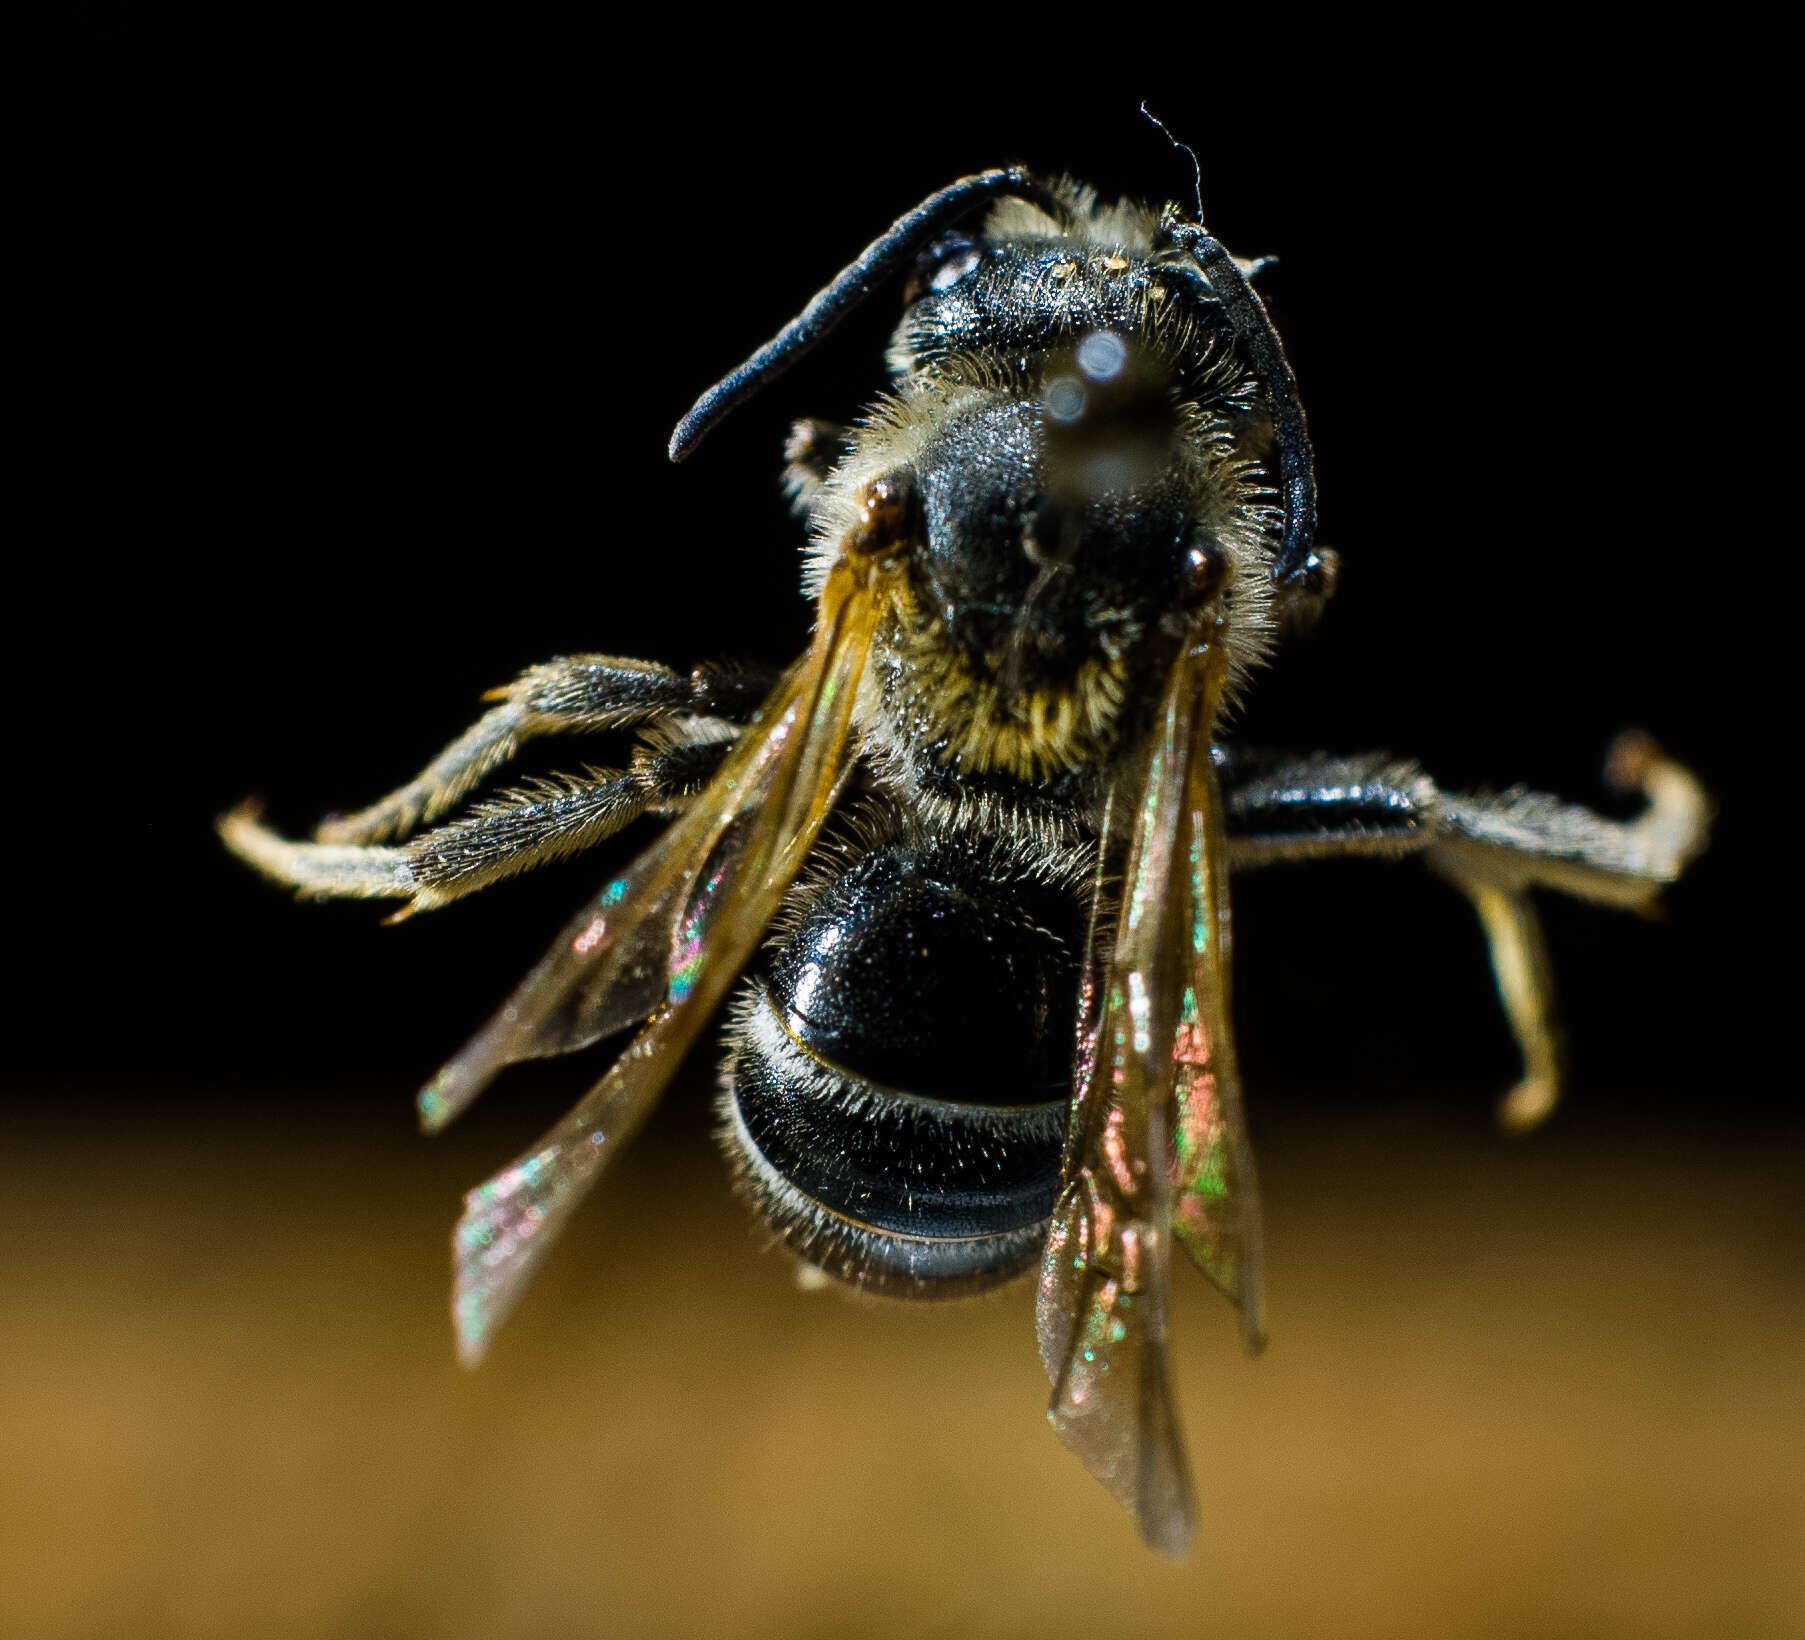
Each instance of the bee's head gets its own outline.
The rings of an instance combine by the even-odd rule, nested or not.
[[[946,638],[978,671],[996,674],[1007,695],[1025,688],[1064,687],[1093,656],[1124,662],[1162,624],[1183,623],[1221,581],[1226,562],[1193,504],[1194,479],[1182,434],[1181,409],[1167,374],[1147,351],[1115,332],[1097,331],[1047,358],[1017,393],[976,394],[924,441],[917,466],[924,538],[916,557],[917,587]]]
[[[891,652],[890,691],[905,696],[911,726],[935,741],[943,764],[1042,776],[1108,758],[1124,703],[1158,692],[1151,680],[1213,609],[1232,614],[1231,585],[1246,558],[1264,553],[1269,499],[1251,468],[1211,446],[1160,356],[1129,335],[1100,329],[1036,360],[1005,381],[990,369],[950,370],[893,401],[859,439],[816,510],[818,548],[825,552],[848,482],[881,487],[909,542],[908,571],[884,645]]]

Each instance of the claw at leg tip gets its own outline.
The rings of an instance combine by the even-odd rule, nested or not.
[[[266,801],[260,796],[246,796],[215,820],[215,830],[230,845],[236,836],[250,830],[262,830],[261,821]]]
[[[1519,1083],[1500,1101],[1497,1111],[1499,1123],[1506,1131],[1519,1134],[1529,1132],[1543,1123],[1558,1103],[1561,1091],[1557,1080],[1549,1077],[1530,1077]]]
[[[1622,732],[1612,741],[1607,751],[1604,770],[1606,783],[1615,791],[1626,793],[1641,789],[1656,765],[1666,760],[1658,744],[1646,731],[1632,729]]]

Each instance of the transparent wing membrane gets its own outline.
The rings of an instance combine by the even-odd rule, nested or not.
[[[1115,943],[1105,961],[1094,946],[1087,962],[1087,1004],[1098,1023],[1083,1046],[1062,1187],[1050,1231],[1036,1309],[1041,1351],[1053,1388],[1048,1416],[1065,1442],[1136,1519],[1149,1546],[1170,1556],[1183,1554],[1194,1532],[1191,1487],[1170,1379],[1166,1325],[1171,1239],[1176,1233],[1211,1280],[1240,1305],[1250,1340],[1260,1332],[1258,1209],[1229,1028],[1227,850],[1208,746],[1226,671],[1222,655],[1205,645],[1175,665],[1137,773],[1132,814],[1118,799],[1106,820],[1101,857],[1119,858],[1120,832],[1131,827]]]
[[[782,895],[812,847],[850,767],[850,715],[874,626],[874,605],[843,564],[824,591],[816,639],[702,797],[648,852],[606,886],[488,1024],[437,1076],[419,1098],[424,1122],[436,1129],[465,1107],[506,1064],[570,1051],[650,1014],[646,1027],[583,1100],[530,1151],[470,1194],[454,1237],[454,1312],[462,1358],[474,1363],[574,1208],[651,1108],[697,1034],[761,939]]]
[[[1187,977],[1172,1054],[1174,1086],[1173,1225],[1179,1240],[1199,1268],[1240,1311],[1246,1348],[1257,1351],[1265,1343],[1262,1232],[1257,1180],[1246,1123],[1233,1032],[1231,999],[1232,939],[1227,838],[1215,772],[1201,743],[1189,761],[1182,870],[1174,888],[1182,891],[1180,934],[1185,948],[1170,958]]]

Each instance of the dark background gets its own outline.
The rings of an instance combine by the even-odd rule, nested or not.
[[[1786,739],[1788,703],[1755,678],[1770,536],[1756,503],[1773,485],[1748,390],[1769,323],[1754,254],[1760,133],[1697,40],[1459,39],[1364,26],[1359,41],[1193,39],[1165,16],[1133,47],[1074,39],[1040,62],[886,18],[887,40],[807,63],[791,37],[704,74],[699,19],[636,46],[599,24],[171,25],[119,4],[76,9],[28,152],[25,507],[14,541],[13,1023],[0,1236],[20,1257],[3,1421],[23,1434],[0,1497],[9,1614],[21,1633],[823,1633],[1081,1633],[1098,1613],[1184,1633],[1208,1610],[1226,1633],[1780,1633],[1799,1622],[1801,1138],[1796,1082],[1767,1068],[1787,1022],[1760,935],[1786,929],[1751,739]],[[1321,628],[1259,679],[1235,735],[1257,743],[1413,754],[1449,786],[1527,784],[1607,807],[1599,763],[1620,728],[1648,728],[1718,796],[1714,842],[1654,922],[1551,898],[1544,905],[1575,1069],[1567,1105],[1531,1140],[1504,1140],[1490,1115],[1516,1066],[1465,902],[1413,866],[1321,866],[1237,883],[1237,1014],[1270,1221],[1275,1345],[1249,1369],[1217,1300],[1180,1281],[1177,1359],[1207,1528],[1187,1567],[1153,1567],[1120,1514],[1041,1429],[1025,1288],[983,1304],[907,1311],[805,1301],[751,1233],[705,1132],[712,1049],[700,1051],[473,1378],[452,1367],[442,1260],[459,1193],[513,1156],[590,1082],[595,1058],[518,1069],[441,1140],[416,1137],[410,1095],[522,974],[622,847],[386,929],[378,906],[297,906],[224,856],[211,821],[248,792],[293,834],[410,776],[521,666],[566,650],[786,662],[810,626],[777,469],[791,417],[852,414],[879,389],[889,295],[676,469],[663,450],[677,416],[899,213],[954,176],[1014,159],[1138,195],[1189,197],[1190,167],[1134,110],[1142,96],[1201,153],[1208,222],[1234,251],[1282,258],[1261,281],[1302,385],[1342,587]],[[617,748],[553,743],[527,769],[567,767]]]
[[[585,862],[390,931],[369,907],[290,908],[213,846],[210,818],[251,791],[293,832],[395,785],[476,714],[480,692],[547,655],[585,648],[685,662],[725,655],[783,663],[806,641],[795,526],[776,488],[782,432],[795,414],[850,415],[879,388],[891,293],[677,469],[661,453],[676,417],[899,212],[955,174],[1016,159],[1093,179],[1105,194],[1189,195],[1190,169],[1120,90],[1085,95],[1055,80],[999,97],[816,73],[780,87],[648,80],[618,62],[598,86],[587,40],[426,34],[349,42],[263,32],[238,48],[132,27],[75,55],[77,97],[49,145],[50,423],[63,460],[42,556],[61,594],[21,608],[45,802],[28,819],[43,860],[77,860],[23,885],[41,990],[22,1022],[24,1066],[166,1073],[194,1086],[268,1074],[420,1076],[524,967],[603,867]],[[1546,907],[1580,1083],[1650,1101],[1765,1106],[1770,1093],[1722,1070],[1750,1033],[1746,889],[1736,889],[1739,755],[1725,740],[1749,711],[1731,576],[1746,518],[1726,444],[1727,370],[1697,312],[1698,271],[1664,230],[1679,198],[1693,255],[1737,238],[1715,152],[1659,96],[1602,89],[1575,69],[1490,95],[1403,78],[1275,118],[1164,76],[1139,89],[1202,153],[1209,222],[1234,250],[1282,258],[1263,280],[1313,418],[1325,541],[1343,552],[1344,584],[1317,637],[1282,654],[1232,732],[1248,742],[1413,754],[1449,786],[1524,783],[1600,803],[1603,749],[1620,728],[1645,726],[1726,800],[1715,847],[1670,899],[1669,927],[1556,901]],[[1247,880],[1240,891],[1241,1010],[1250,1072],[1266,1105],[1325,1081],[1345,1100],[1375,1080],[1507,1079],[1511,1056],[1466,907],[1418,871],[1338,866]],[[90,990],[97,930],[128,924],[131,980]],[[587,746],[535,755],[530,768],[610,753]]]

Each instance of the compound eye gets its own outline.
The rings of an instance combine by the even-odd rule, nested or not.
[[[976,243],[965,233],[949,232],[941,236],[924,249],[917,258],[904,292],[905,305],[912,304],[931,291],[943,291],[955,284],[978,265],[979,253]]]
[[[1217,594],[1231,578],[1232,564],[1220,544],[1211,536],[1201,533],[1194,537],[1188,549],[1183,568],[1182,596],[1187,605],[1198,606]]]

